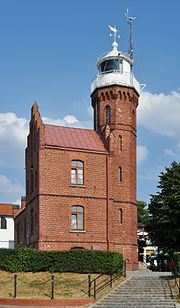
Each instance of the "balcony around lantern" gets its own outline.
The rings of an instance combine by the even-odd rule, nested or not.
[[[138,95],[141,91],[141,87],[139,83],[136,79],[132,73],[119,71],[113,71],[115,70],[103,73],[99,73],[93,81],[92,80],[91,87],[91,94],[93,93],[96,88],[98,88],[113,85],[120,85],[129,87],[133,88],[137,91]]]

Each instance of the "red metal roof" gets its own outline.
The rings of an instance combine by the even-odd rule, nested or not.
[[[107,151],[105,147],[98,134],[93,130],[76,128],[60,126],[52,125],[47,125],[46,123],[45,128],[45,141],[46,145],[54,146],[64,148],[83,150],[86,150],[98,152],[103,152],[107,153]]]

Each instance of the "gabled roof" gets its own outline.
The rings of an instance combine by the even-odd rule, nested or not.
[[[52,125],[47,125],[46,123],[45,128],[45,144],[51,146],[63,148],[73,149],[80,150],[85,150],[89,151],[107,153],[107,151],[102,141],[96,131],[88,129],[84,129],[68,127]]]
[[[11,204],[4,203],[0,203],[0,215],[7,216],[5,215],[9,216],[9,215],[13,216],[18,212],[20,211],[20,207],[19,205]]]

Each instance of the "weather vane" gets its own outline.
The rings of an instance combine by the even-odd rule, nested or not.
[[[108,25],[109,28],[113,33],[114,34],[110,33],[110,36],[114,36],[113,48],[117,48],[118,46],[117,42],[117,38],[120,38],[119,34],[118,36],[117,33],[119,30],[115,27],[117,26],[111,27],[113,26]]]
[[[129,55],[132,60],[133,60],[133,48],[132,33],[132,23],[134,19],[135,21],[136,17],[129,16],[128,8],[125,14],[125,16],[127,20],[127,22],[130,26],[130,35],[129,39],[130,37],[130,42]]]

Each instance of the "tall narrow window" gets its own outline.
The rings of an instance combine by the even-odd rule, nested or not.
[[[118,220],[119,224],[122,224],[122,209],[118,209]]]
[[[71,229],[74,230],[82,230],[80,231],[84,230],[84,208],[81,206],[74,206],[72,207],[71,218]]]
[[[71,163],[71,184],[76,185],[83,185],[84,183],[84,163],[82,161],[74,160]]]
[[[120,167],[118,167],[118,181],[121,182],[122,182],[122,168]]]
[[[121,153],[122,149],[122,136],[120,134],[119,139],[119,150]]]
[[[108,104],[106,107],[106,111],[105,109],[106,113],[106,124],[109,123],[110,123],[110,107]]]
[[[7,221],[5,217],[3,216],[1,216],[0,219],[0,229],[7,229]]]

